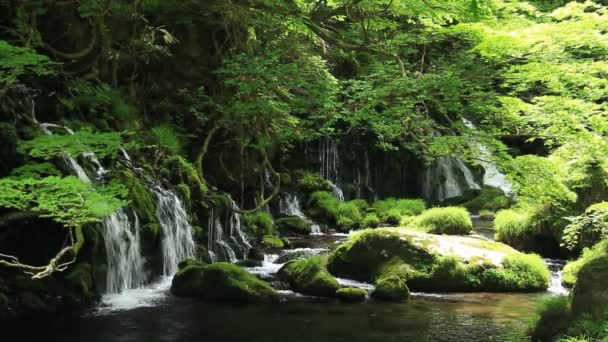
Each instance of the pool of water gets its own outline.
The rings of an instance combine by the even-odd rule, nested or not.
[[[343,304],[336,301],[287,294],[282,303],[270,305],[245,305],[211,304],[193,300],[175,298],[167,294],[161,299],[156,298],[155,305],[139,307],[129,310],[101,311],[97,310],[70,316],[66,316],[41,324],[13,327],[20,341],[108,342],[115,341],[258,341],[262,342],[281,341],[465,341],[525,341],[524,332],[536,305],[547,294],[500,294],[477,293],[473,294],[416,294],[407,302],[401,304],[369,301],[359,304]]]

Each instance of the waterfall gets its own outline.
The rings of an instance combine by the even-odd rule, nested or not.
[[[482,161],[480,163],[485,169],[483,181],[484,185],[500,188],[506,195],[511,196],[513,195],[513,191],[511,183],[507,180],[505,175],[490,161],[494,159],[490,150],[484,145],[480,143],[476,143],[475,146],[479,150]],[[463,118],[463,122],[465,126],[472,130],[477,130],[477,127],[470,121]]]
[[[466,164],[459,158],[447,156],[442,156],[435,161],[434,165],[426,169],[424,177],[424,196],[428,199],[434,199],[439,201],[463,195],[464,191],[468,189],[480,189],[481,187],[476,181],[474,175]]]
[[[337,145],[337,142],[333,139],[326,138],[320,142],[319,155],[319,160],[321,165],[320,170],[321,176],[327,180],[331,185],[333,194],[341,201],[344,201],[344,195],[342,189],[338,186],[339,182],[339,173],[338,169],[339,165],[339,157]]]
[[[108,266],[106,272],[106,293],[116,293],[144,285],[146,278],[143,268],[144,260],[141,254],[139,230],[139,221],[137,215],[133,212],[134,227],[132,226],[127,210],[123,208],[106,217],[102,221],[102,231],[107,255],[106,255]],[[93,183],[84,169],[73,156],[63,152],[63,157],[67,165],[77,176],[82,182]],[[46,123],[38,123],[35,114],[35,103],[32,98],[32,119],[37,123],[45,134],[53,135],[52,129],[61,129],[72,135],[74,131],[67,127]],[[97,167],[96,176],[101,179],[107,171],[103,167],[93,152],[86,152],[82,155],[89,160]]]
[[[188,222],[187,213],[183,205],[175,193],[157,186],[152,189],[157,198],[157,216],[159,220],[162,236],[163,276],[171,276],[176,273],[178,269],[177,265],[183,259],[196,257],[196,245],[193,238],[193,231],[192,227]]]
[[[106,292],[111,293],[119,293],[128,289],[140,287],[145,285],[146,279],[144,269],[144,262],[140,252],[141,250],[139,232],[140,230],[138,216],[133,212],[134,218],[134,226],[132,230],[129,217],[124,209],[120,209],[102,221],[103,233],[108,265],[106,277]]]
[[[280,213],[289,216],[294,216],[304,218],[305,216],[301,210],[300,204],[297,196],[289,193],[285,193],[280,196],[279,205],[279,209]]]
[[[564,260],[550,259],[544,259],[547,265],[551,272],[551,277],[549,287],[547,291],[555,295],[568,295],[568,290],[563,286],[562,275],[562,270],[565,264]]]
[[[297,195],[289,193],[285,193],[280,196],[279,205],[279,212],[284,215],[302,218],[310,221],[305,215],[302,211],[300,205]],[[311,221],[311,235],[322,235],[322,231],[319,225]]]
[[[220,217],[216,217],[214,210],[212,208],[208,221],[208,251],[211,262],[222,261],[236,262],[237,260],[246,258],[252,246],[244,232],[241,220],[240,210],[235,201],[230,196],[226,195],[230,206],[225,215],[225,223],[223,226]]]

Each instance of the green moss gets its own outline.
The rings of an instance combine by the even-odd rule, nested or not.
[[[260,280],[240,267],[233,264],[221,262],[207,265],[188,264],[177,272],[173,280],[171,290],[174,295],[186,297],[196,297],[204,300],[213,301],[258,302],[274,302],[278,301],[279,297],[278,293],[266,283]]]
[[[374,291],[372,293],[372,297],[377,299],[389,301],[396,301],[398,302],[407,300],[410,292],[408,287],[403,279],[396,275],[392,274],[387,276],[379,278],[376,282],[376,286]]]
[[[331,193],[324,191],[317,191],[311,195],[308,205],[309,209],[308,212],[311,217],[317,221],[332,224],[337,224],[339,229],[343,231],[347,231],[358,228],[360,227],[363,219],[363,211],[361,208],[362,202],[357,200],[346,202],[341,202]]]
[[[279,270],[278,275],[280,279],[288,282],[293,290],[300,293],[317,296],[326,297],[333,297],[340,287],[337,281],[327,270],[325,257],[318,256],[305,259],[293,260],[287,263]]]
[[[310,234],[311,230],[311,222],[303,218],[295,217],[288,217],[284,218],[278,219],[275,222],[276,227],[281,233],[286,234],[293,233],[297,234],[306,235]]]
[[[425,210],[426,206],[425,201],[418,199],[403,199],[389,198],[384,200],[378,201],[372,205],[381,221],[390,224],[399,224],[401,217],[406,216],[419,215]]]
[[[356,206],[359,210],[364,212],[365,211],[370,207],[367,201],[366,201],[362,199],[355,199],[348,202]]]
[[[393,228],[380,228],[373,230],[368,230],[355,234],[346,242],[337,247],[329,258],[328,269],[337,276],[367,281],[374,281],[391,276],[396,276],[405,281],[410,288],[421,291],[533,291],[546,289],[548,285],[549,272],[545,263],[539,256],[522,254],[503,244],[464,237],[455,237],[434,235]],[[503,260],[488,259],[471,257],[470,253],[491,253],[504,254]],[[467,251],[464,256],[441,254],[448,250],[458,253],[473,247],[479,251]]]
[[[577,279],[572,294],[572,300],[571,304],[573,313],[579,316],[584,314],[589,316],[594,320],[602,320],[608,313],[608,255],[592,259],[585,263],[580,269],[577,275]]]
[[[262,238],[262,245],[263,245],[270,248],[280,249],[284,247],[284,243],[283,242],[280,238],[273,235],[264,235]]]
[[[464,208],[458,207],[446,207],[442,208],[433,208],[426,211],[414,219],[411,225],[423,228],[428,232],[436,234],[459,235],[468,235],[473,227],[468,211]]]
[[[367,214],[363,220],[362,225],[365,228],[375,228],[379,226],[380,222],[380,220],[376,214],[372,213],[368,214]]]
[[[608,240],[604,240],[592,248],[583,250],[582,256],[578,259],[570,262],[564,267],[563,272],[563,282],[568,286],[573,287],[578,277],[578,273],[583,266],[593,260],[599,258],[608,257]]]
[[[153,223],[157,222],[156,209],[156,200],[154,194],[149,189],[146,184],[131,171],[121,171],[118,176],[122,183],[128,188],[131,201],[137,213],[139,218],[142,223]]]
[[[520,211],[510,210],[502,210],[497,213],[494,222],[496,233],[495,237],[497,241],[500,241],[519,249],[524,249],[531,237],[536,234],[537,230],[531,219],[529,212]]]
[[[314,173],[304,172],[300,172],[298,175],[297,183],[300,190],[310,193],[318,191],[331,191],[332,187],[330,183],[318,174]]]
[[[247,227],[257,236],[267,235],[272,234],[274,226],[273,216],[269,213],[260,211],[257,211],[252,213],[247,213],[244,217],[244,221]]]
[[[350,303],[361,302],[365,301],[367,295],[367,291],[359,288],[348,287],[346,288],[341,288],[336,291],[336,297],[342,301]]]
[[[204,197],[209,191],[207,185],[201,178],[198,172],[192,164],[182,157],[178,155],[172,155],[172,157],[165,160],[162,166],[163,173],[163,177],[167,178],[172,184],[184,184],[189,188],[190,196],[189,194],[190,201],[195,202],[197,205],[203,203]]]
[[[90,264],[86,263],[78,263],[66,276],[66,278],[71,285],[73,289],[77,294],[86,298],[91,298],[95,295],[94,289],[92,273],[92,268]]]
[[[508,197],[504,193],[501,189],[489,186],[484,186],[476,197],[462,204],[463,207],[467,208],[470,212],[478,213],[482,210],[496,211],[510,207],[514,202]]]

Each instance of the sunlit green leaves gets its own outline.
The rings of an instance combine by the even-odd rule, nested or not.
[[[101,158],[114,155],[119,151],[122,141],[121,139],[122,133],[117,132],[101,133],[96,133],[89,129],[83,129],[70,134],[41,135],[31,140],[22,142],[19,147],[19,150],[26,153],[32,157],[50,160],[64,153],[74,157],[86,152],[92,152]]]

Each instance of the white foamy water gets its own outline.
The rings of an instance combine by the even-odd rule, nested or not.
[[[545,259],[545,263],[546,262],[551,272],[551,275],[549,287],[547,290],[550,293],[554,295],[567,295],[569,292],[569,290],[563,286],[562,275],[562,270],[565,264],[563,260],[551,259]]]
[[[101,303],[95,312],[96,315],[104,315],[113,313],[119,311],[131,310],[136,308],[157,306],[163,302],[163,300],[169,296],[169,290],[171,286],[172,277],[164,277],[157,282],[156,282],[144,287],[128,289],[116,294],[107,294],[102,297]]]
[[[372,284],[367,283],[349,279],[341,278],[335,278],[342,287],[353,287],[362,289],[366,290],[370,292],[374,290],[375,286]]]
[[[263,276],[267,277],[276,274],[279,270],[284,264],[275,263],[279,257],[279,255],[273,254],[266,254],[263,261],[261,266],[246,268],[247,271],[255,275]]]

